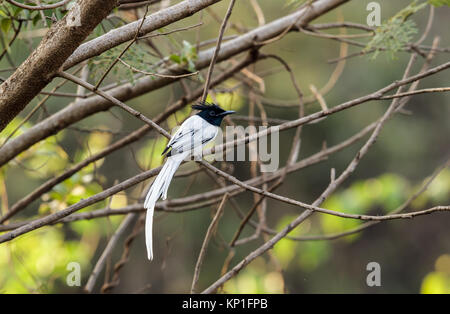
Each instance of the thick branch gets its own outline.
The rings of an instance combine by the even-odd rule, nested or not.
[[[7,125],[17,114],[21,112],[30,101],[51,81],[58,70],[67,59],[92,31],[110,12],[117,4],[117,0],[101,0],[83,1],[79,0],[71,9],[65,17],[53,25],[42,40],[39,45],[27,59],[5,82],[0,85],[0,131],[4,129]]]
[[[137,28],[142,21],[142,19],[136,21],[110,31],[107,33],[81,45],[64,64],[63,69],[65,70],[83,61],[98,55],[110,49],[133,39]],[[154,13],[146,17],[140,31],[140,36],[159,29],[163,27],[190,16],[203,9],[220,1],[221,0],[185,0],[185,1]]]

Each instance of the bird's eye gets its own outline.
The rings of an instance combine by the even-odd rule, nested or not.
[[[209,114],[211,116],[216,116],[216,113],[214,111],[210,111]]]

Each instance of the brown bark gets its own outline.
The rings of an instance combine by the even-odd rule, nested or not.
[[[117,4],[117,0],[78,0],[65,17],[51,27],[36,49],[4,83],[0,85],[0,131],[2,131],[15,116],[23,110],[26,106],[52,79],[67,59],[92,31],[110,12]]]

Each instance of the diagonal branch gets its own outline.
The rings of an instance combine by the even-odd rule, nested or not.
[[[201,268],[210,239],[215,231],[219,220],[225,206],[224,206],[228,197],[228,194],[224,194],[221,202],[209,226],[201,248],[195,268],[195,270],[191,288],[191,293],[196,293],[196,287],[199,277]]]
[[[63,0],[59,2],[53,4],[45,5],[32,6],[21,3],[14,0],[5,0],[8,2],[14,5],[23,9],[30,10],[45,10],[54,9],[63,6],[69,2],[72,0]]]
[[[209,88],[211,78],[215,63],[216,63],[217,57],[220,50],[223,37],[227,24],[228,21],[231,15],[235,2],[235,0],[230,0],[230,3],[219,31],[219,35],[217,41],[213,56],[212,56],[211,60],[207,74],[205,85],[203,93],[201,100],[202,102],[206,101],[207,95]]]

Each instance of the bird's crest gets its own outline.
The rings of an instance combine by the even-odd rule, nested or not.
[[[217,105],[213,103],[209,103],[205,101],[206,102],[199,102],[198,104],[192,105],[192,108],[197,110],[201,110],[201,111],[209,109],[213,109],[216,111],[220,111],[218,112],[224,111],[222,108]]]

